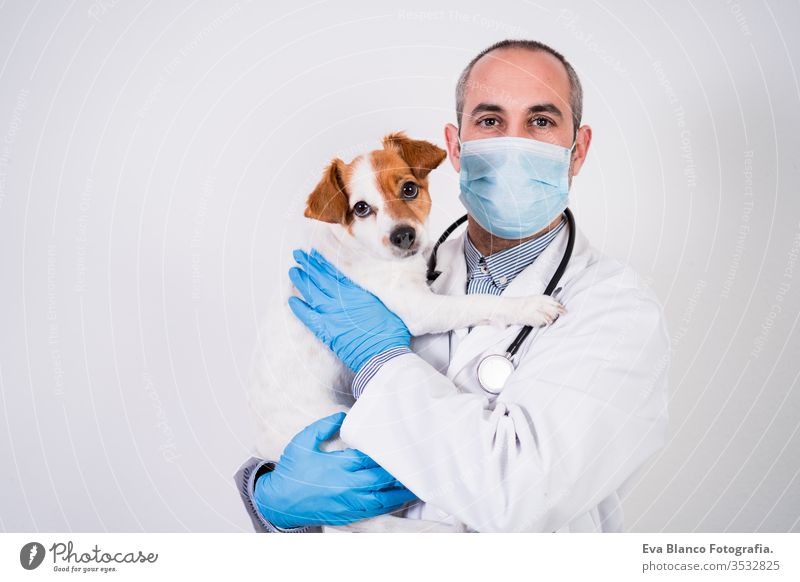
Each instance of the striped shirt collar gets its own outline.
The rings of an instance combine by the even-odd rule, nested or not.
[[[468,233],[464,238],[465,242],[464,247],[468,278],[467,293],[475,292],[499,294],[528,266],[540,255],[567,223],[562,214],[561,221],[554,229],[535,238],[507,249],[485,256],[481,255],[470,239]]]

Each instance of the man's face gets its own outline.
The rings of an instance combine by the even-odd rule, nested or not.
[[[495,50],[481,58],[474,66],[467,81],[460,135],[461,141],[505,136],[524,137],[567,147],[572,147],[574,131],[570,101],[570,85],[567,71],[558,59],[546,52],[515,48]],[[577,174],[584,161],[591,137],[591,128],[583,125],[578,131],[569,174],[570,179]],[[456,171],[460,171],[460,150],[457,139],[458,127],[448,123],[445,130],[449,156]]]

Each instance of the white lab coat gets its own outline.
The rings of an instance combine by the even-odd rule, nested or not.
[[[471,530],[492,532],[621,531],[623,523],[619,492],[643,463],[664,445],[667,429],[667,375],[670,347],[660,304],[631,268],[596,251],[577,228],[573,256],[559,284],[564,290],[557,295],[568,311],[549,327],[535,328],[520,349],[516,368],[499,397],[490,396],[481,389],[476,376],[477,363],[487,354],[504,352],[522,326],[503,328],[483,326],[414,338],[411,353],[391,359],[372,378],[344,421],[341,434],[348,444],[367,453],[426,502],[408,510],[407,517],[461,522]],[[508,285],[502,296],[541,295],[561,259],[568,239],[565,227],[537,259]],[[442,272],[431,288],[439,294],[465,294],[466,274],[463,234],[440,245],[437,268]]]

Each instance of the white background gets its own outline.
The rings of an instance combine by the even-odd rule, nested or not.
[[[595,246],[630,263],[650,282],[664,306],[675,351],[670,386],[671,441],[642,471],[625,504],[627,528],[633,531],[798,531],[800,457],[797,324],[800,311],[799,84],[798,3],[761,1],[523,2],[371,3],[337,2],[250,3],[101,1],[15,2],[0,4],[0,480],[0,531],[251,531],[231,476],[250,453],[254,430],[245,401],[244,383],[265,293],[285,280],[291,249],[298,241],[304,200],[331,156],[354,157],[396,129],[443,144],[443,125],[454,120],[454,85],[464,65],[481,49],[502,38],[533,38],[550,44],[573,62],[585,86],[584,121],[595,129],[592,149],[570,197],[577,221]],[[456,174],[447,162],[432,177],[435,234],[460,213]]]

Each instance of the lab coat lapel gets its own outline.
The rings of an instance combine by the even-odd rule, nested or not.
[[[457,237],[446,241],[440,245],[437,255],[437,270],[441,272],[437,279],[430,284],[430,289],[437,294],[452,295],[466,295],[466,263],[463,250],[466,230]]]
[[[448,377],[454,378],[477,357],[486,353],[503,352],[523,326],[515,325],[504,328],[487,325],[473,327],[471,332],[461,339],[453,355],[448,371]],[[529,296],[542,294],[561,260],[568,240],[568,231],[565,227],[530,266],[526,267],[506,288],[501,297],[512,297]],[[557,287],[567,284],[571,277],[585,267],[586,260],[585,251],[587,242],[577,230],[573,254],[568,266]]]
[[[440,245],[437,255],[437,269],[441,273],[430,285],[431,292],[442,295],[466,295],[466,265],[463,251],[464,237],[463,233],[448,239]],[[461,338],[466,337],[468,330],[465,328],[453,330],[450,334],[426,334],[412,338],[412,349],[436,369],[443,374],[447,371],[453,346],[457,345]]]
[[[437,270],[441,271],[440,275],[430,286],[431,290],[437,294],[450,295],[465,295],[467,282],[466,263],[463,250],[465,241],[466,229],[457,237],[441,244],[437,254]],[[453,331],[450,337],[452,345],[456,345],[469,333],[465,327]]]

